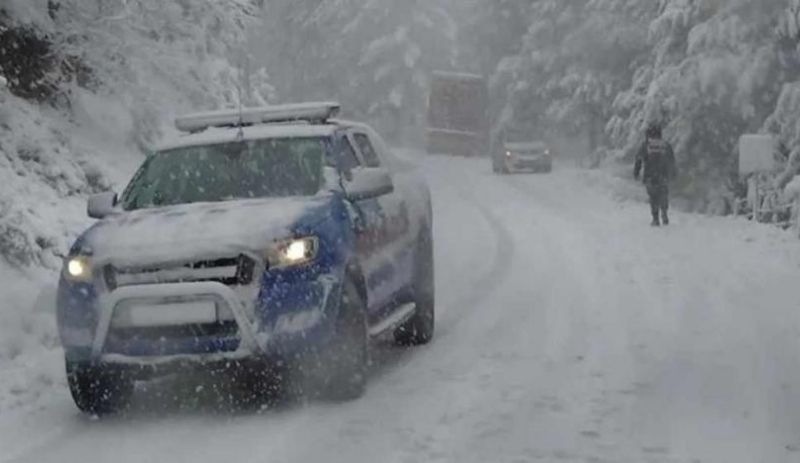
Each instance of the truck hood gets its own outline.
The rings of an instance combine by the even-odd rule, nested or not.
[[[322,216],[332,198],[321,196],[310,198],[259,199],[230,202],[193,204],[128,212],[105,219],[90,229],[79,242],[80,251],[91,255],[96,262],[127,266],[145,265],[162,262],[185,261],[203,258],[233,257],[243,252],[257,252],[266,248],[272,241],[291,237],[298,224]]]

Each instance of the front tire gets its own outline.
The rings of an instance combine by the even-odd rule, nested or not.
[[[435,330],[435,293],[433,245],[430,231],[425,231],[418,241],[418,248],[416,253],[414,283],[414,300],[416,307],[414,315],[394,332],[394,337],[396,344],[403,346],[427,345],[433,338]]]
[[[496,156],[492,156],[492,167],[493,173],[500,175],[500,174],[504,174],[506,170],[506,166],[504,160],[500,158]]]
[[[335,338],[322,356],[319,366],[324,373],[323,384],[323,394],[327,399],[341,401],[354,400],[362,396],[366,390],[367,374],[369,359],[369,339],[366,312],[366,305],[357,288],[352,278],[347,278],[341,291],[340,312],[337,320]]]
[[[127,409],[134,391],[134,380],[122,369],[86,365],[68,361],[66,366],[68,384],[72,397],[78,409],[87,414],[100,416],[118,413]]]
[[[233,378],[235,388],[238,393],[236,406],[246,409],[257,409],[266,405],[273,405],[287,393],[287,373],[282,363],[277,361],[264,359],[252,362],[248,362],[234,366],[226,375]]]

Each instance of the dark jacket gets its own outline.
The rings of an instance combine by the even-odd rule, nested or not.
[[[643,170],[642,181],[647,184],[666,184],[677,176],[677,167],[673,149],[669,143],[661,139],[649,139],[644,142],[637,154],[634,169],[634,177],[638,179]]]

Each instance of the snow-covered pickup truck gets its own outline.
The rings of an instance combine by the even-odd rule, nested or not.
[[[376,132],[366,125],[334,119],[339,107],[334,103],[307,104],[207,113],[178,118],[176,125],[184,134],[148,157],[120,197],[111,192],[89,198],[88,214],[99,221],[79,237],[66,258],[58,290],[57,315],[71,393],[79,409],[94,414],[116,412],[128,405],[135,381],[190,367],[236,366],[254,375],[266,374],[278,365],[288,365],[314,379],[320,393],[343,399],[358,397],[364,390],[371,338],[387,334],[404,346],[430,342],[434,331],[434,297],[431,206],[429,190],[412,165],[395,156]]]

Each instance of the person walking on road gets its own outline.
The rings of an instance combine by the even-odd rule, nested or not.
[[[663,139],[662,129],[659,125],[653,124],[647,129],[645,142],[637,154],[634,169],[634,178],[638,180],[641,176],[647,190],[650,202],[652,217],[652,226],[656,227],[669,224],[669,184],[677,175],[677,168],[673,149],[671,145]]]

